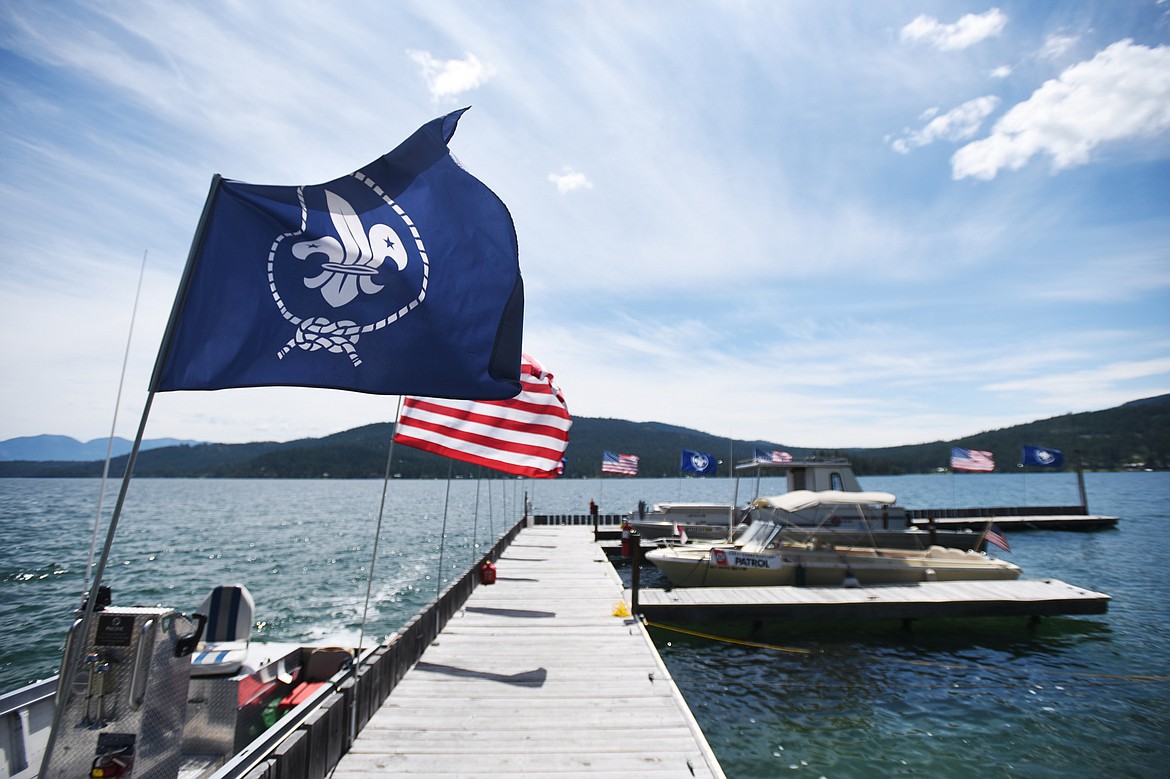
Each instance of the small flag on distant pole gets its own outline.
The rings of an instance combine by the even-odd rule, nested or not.
[[[782,464],[794,462],[791,454],[785,451],[779,450],[770,450],[754,449],[754,461],[760,463],[773,463]]]
[[[1006,552],[1010,552],[1011,548],[1005,536],[996,525],[993,523],[989,525],[984,534],[984,538],[986,542],[993,544]]]
[[[688,541],[688,537],[684,527],[676,523],[674,526],[674,535],[679,538],[680,543],[686,544]]]
[[[681,453],[680,470],[685,473],[693,473],[703,475],[715,475],[717,471],[717,460],[709,454],[692,450],[683,449]]]
[[[637,455],[622,454],[618,454],[607,450],[602,453],[602,473],[611,473],[630,476],[637,476],[639,459]]]
[[[994,460],[991,452],[953,447],[951,457],[951,469],[957,471],[990,472],[994,470]]]
[[[1049,448],[1034,446],[1022,446],[1022,465],[1027,466],[1050,467],[1060,467],[1063,463],[1063,455],[1061,451]]]
[[[394,441],[422,450],[516,475],[538,478],[553,478],[563,473],[563,456],[568,444],[571,421],[564,399],[551,374],[526,353],[521,362],[521,393],[514,398],[495,401],[477,401],[406,397],[395,431]]]

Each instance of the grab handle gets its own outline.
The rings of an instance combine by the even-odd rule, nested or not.
[[[193,653],[200,641],[205,627],[207,623],[207,616],[196,612],[192,617],[197,624],[191,632],[181,637],[176,641],[175,648],[175,657],[184,657]]]
[[[150,639],[154,628],[155,620],[147,619],[139,630],[139,638],[134,658],[134,663],[131,674],[131,684],[129,698],[129,706],[132,711],[137,711],[141,706],[145,696],[145,689],[150,667],[149,649],[153,643]]]

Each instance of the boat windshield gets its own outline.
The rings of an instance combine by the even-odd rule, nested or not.
[[[781,524],[776,522],[769,518],[765,518],[761,521],[752,521],[737,541],[743,546],[754,546],[765,547],[781,528]]]

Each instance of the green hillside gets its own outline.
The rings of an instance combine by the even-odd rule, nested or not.
[[[719,476],[727,476],[730,457],[738,461],[749,458],[755,448],[787,450],[797,457],[809,455],[842,455],[851,459],[859,475],[889,475],[931,471],[948,465],[952,445],[992,451],[999,470],[1016,469],[1022,445],[1037,445],[1063,450],[1067,469],[1075,468],[1077,451],[1089,470],[1119,470],[1129,467],[1170,468],[1170,394],[1101,411],[1067,415],[978,434],[961,439],[895,447],[817,450],[758,440],[727,440],[704,432],[656,422],[636,422],[604,418],[575,418],[566,455],[566,478],[598,477],[603,450],[639,455],[639,477],[676,477],[682,448],[703,451],[720,460]],[[286,443],[204,444],[167,447],[139,453],[134,475],[141,477],[225,478],[380,478],[385,474],[392,423],[376,423],[316,439],[303,439]],[[406,478],[437,478],[496,474],[403,446],[395,446],[391,473]],[[100,477],[103,462],[0,462],[0,477]],[[125,467],[126,456],[111,461],[111,475],[120,476]]]

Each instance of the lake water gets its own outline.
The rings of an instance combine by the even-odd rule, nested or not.
[[[738,624],[692,626],[712,638],[653,628],[660,651],[729,777],[1039,777],[1098,776],[1167,777],[1170,773],[1170,604],[1166,592],[1170,561],[1170,473],[1085,474],[1091,511],[1122,517],[1118,529],[1085,533],[1047,532],[1008,533],[1013,552],[1001,555],[1022,566],[1025,578],[1056,578],[1113,596],[1107,615],[1046,619],[1032,627],[1023,619],[922,621],[906,632],[900,624],[766,625],[757,632]],[[169,605],[190,612],[216,583],[244,582],[256,597],[258,639],[352,642],[359,636],[370,559],[383,491],[382,482],[319,480],[140,480],[131,486],[104,580],[120,605]],[[392,481],[389,485],[365,635],[380,639],[405,622],[519,516],[526,495],[536,513],[586,513],[591,498],[606,512],[629,511],[641,500],[731,500],[784,491],[780,481],[654,480],[608,478],[570,481]],[[55,673],[66,629],[79,599],[99,495],[97,480],[0,480],[0,530],[6,546],[0,558],[0,691]],[[1074,474],[935,475],[861,478],[863,488],[893,491],[906,506],[1068,505],[1079,501]],[[112,483],[105,499],[107,517],[118,486]]]

